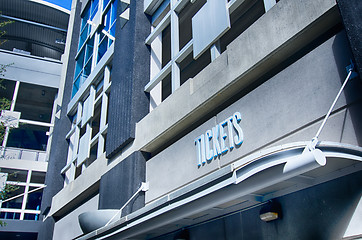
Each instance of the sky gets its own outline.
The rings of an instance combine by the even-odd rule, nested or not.
[[[68,10],[72,9],[71,8],[71,4],[72,0],[44,0],[44,1],[55,4]]]

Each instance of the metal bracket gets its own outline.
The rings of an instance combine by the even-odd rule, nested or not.
[[[140,187],[138,189],[130,198],[119,210],[106,224],[105,226],[108,226],[119,213],[121,217],[122,211],[131,201],[131,200],[135,198],[139,192],[144,191],[144,192],[149,190],[149,182],[142,182]]]
[[[358,76],[358,74],[355,70],[354,72],[355,66],[351,58],[350,61],[351,64],[345,67],[347,74],[351,71],[352,71],[351,76],[350,74],[350,79],[352,79]]]

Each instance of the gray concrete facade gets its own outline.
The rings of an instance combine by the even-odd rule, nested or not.
[[[147,179],[150,183],[150,189],[146,194],[146,203],[158,198],[172,191],[233,162],[261,149],[294,141],[307,141],[312,139],[317,131],[322,119],[335,97],[347,73],[343,73],[351,57],[345,32],[341,32],[324,43],[252,91],[163,151],[147,162]],[[347,143],[353,145],[358,145],[361,140],[358,134],[362,126],[360,125],[361,115],[356,113],[352,106],[360,107],[362,98],[353,91],[361,91],[361,82],[357,78],[351,81],[336,106],[337,111],[330,119],[320,138],[330,141]],[[234,112],[241,112],[241,120],[240,125],[244,134],[244,142],[238,147],[200,166],[197,165],[197,150],[194,142],[197,137],[234,114]],[[227,137],[226,142],[230,141]]]
[[[362,210],[357,207],[361,191],[362,131],[362,83],[359,76],[350,80],[336,104],[319,138],[321,148],[327,156],[328,166],[303,172],[286,179],[281,163],[258,169],[248,178],[238,183],[237,176],[261,159],[283,158],[285,154],[301,154],[304,147],[315,135],[348,73],[345,69],[356,56],[350,44],[350,35],[343,25],[343,19],[334,0],[283,0],[278,2],[230,43],[224,52],[192,78],[187,80],[151,111],[148,110],[148,96],[144,89],[150,78],[150,51],[144,42],[151,29],[149,12],[153,12],[162,1],[137,1],[118,7],[118,16],[125,8],[130,7],[130,19],[122,28],[118,23],[116,36],[109,62],[112,68],[108,117],[106,151],[69,184],[46,199],[50,208],[48,225],[54,225],[54,239],[160,239],[329,239],[362,236],[362,232],[353,230],[351,234],[346,233],[350,223],[357,224],[359,220],[351,220],[354,212],[358,215]],[[149,189],[135,197],[116,221],[95,231],[83,235],[76,223],[76,215],[82,212],[100,209],[119,209],[128,201],[144,181],[149,183]],[[224,140],[220,136],[219,143],[229,146],[228,150],[199,165],[196,139],[217,127],[224,126]],[[271,198],[280,203],[283,209],[282,218],[267,224],[259,219],[259,211]],[[67,106],[60,119],[68,129],[68,115],[75,112],[78,103],[88,92],[81,89],[71,100],[69,83],[63,87],[66,93],[63,106]],[[226,122],[240,112],[241,119],[239,123],[244,141],[231,149],[229,140],[239,138],[241,133]],[[86,83],[95,81],[105,63],[101,63],[89,76]],[[70,56],[69,71],[74,71],[74,56]],[[72,224],[71,232],[64,237],[59,235]],[[58,141],[65,143],[65,133],[60,133]],[[60,167],[54,167],[52,171],[59,176]],[[91,1],[83,1],[82,9]],[[80,25],[74,22],[74,30]]]
[[[297,51],[311,43],[312,40],[337,24],[339,20],[335,0],[327,1],[282,1],[259,19],[229,45],[226,51],[204,69],[196,76],[185,83],[173,93],[172,98],[167,99],[156,109],[150,113],[137,124],[136,136],[139,146],[143,151],[152,152],[163,146],[168,141],[208,113],[217,106],[258,79],[281,63]],[[299,17],[295,18],[295,11]],[[287,23],[293,23],[290,27]],[[303,38],[297,38],[303,34]]]
[[[96,210],[98,208],[99,196],[100,195],[95,195],[68,214],[67,217],[65,217],[55,223],[54,228],[53,240],[65,240],[72,239],[82,234],[82,232],[78,222],[78,215],[86,211]]]

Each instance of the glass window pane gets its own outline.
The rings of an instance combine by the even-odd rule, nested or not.
[[[28,124],[18,126],[20,127],[11,130],[9,136],[7,146],[10,147],[23,148],[22,152],[19,159],[28,160],[39,160],[41,156],[39,156],[36,152],[32,151],[28,151],[27,149],[32,150],[41,150],[41,151],[45,150],[48,138],[46,133],[49,129],[48,127],[44,127],[36,126]],[[24,182],[26,181],[24,175]]]
[[[103,11],[107,5],[110,1],[111,0],[103,0]]]
[[[100,44],[99,43],[98,52],[98,57],[97,61],[98,63],[103,56],[107,50],[107,40],[108,38],[104,36]]]
[[[84,69],[83,76],[85,78],[87,78],[91,72],[92,58],[90,58],[86,65]],[[86,80],[84,79],[80,79],[82,80],[81,84],[84,84],[82,83]]]
[[[22,182],[26,182],[27,178],[28,171],[21,170],[9,169],[3,168],[2,167],[1,172],[6,173],[8,173],[7,180],[7,181]]]
[[[94,115],[92,119],[92,134],[91,138],[94,138],[98,133],[100,129],[100,125],[101,111],[101,104],[100,104],[95,108],[94,113]]]
[[[112,4],[111,13],[112,11],[111,19],[111,23],[115,22],[117,18],[117,9],[118,1],[114,1]]]
[[[20,187],[12,185],[12,187],[15,187],[15,190],[13,190],[7,193],[5,198],[3,199],[5,200],[14,197],[16,198],[6,202],[3,202],[1,208],[21,209],[22,206],[23,196],[23,195],[20,196],[19,195],[24,193],[25,189],[25,187],[24,186],[20,186]],[[20,197],[16,197],[17,196],[19,196]]]
[[[24,216],[24,220],[33,220],[37,221],[39,219],[38,214],[32,214],[26,213]]]
[[[89,3],[83,13],[82,18],[82,22],[81,29],[82,29],[86,26],[87,22],[88,18],[89,20],[90,10],[90,5]]]
[[[89,167],[97,158],[98,147],[98,143],[96,143],[90,150],[90,156],[88,160],[87,160],[85,164],[86,164],[86,167]]]
[[[79,89],[80,77],[82,76],[78,76],[78,78],[76,80],[73,84],[72,96],[74,96],[77,92]]]
[[[110,24],[111,18],[110,20],[111,12],[112,11],[108,11],[106,15],[105,16],[104,26],[104,30],[109,31]]]
[[[101,92],[102,92],[104,84],[103,76],[102,75],[102,79],[96,86],[96,97],[95,98],[97,98],[97,95],[98,97]]]
[[[31,183],[38,183],[43,184],[45,181],[45,172],[32,171],[31,179]]]
[[[75,77],[76,79],[83,68],[84,64],[84,59],[85,51],[83,48],[82,50],[79,54],[77,59],[76,60],[76,64]]]
[[[94,38],[90,39],[87,43],[86,48],[86,55],[85,62],[86,62],[90,59],[93,54],[93,48],[94,42]]]
[[[87,38],[89,34],[90,30],[91,29],[89,24],[88,23],[81,33],[80,36],[78,49],[80,49],[83,45]]]
[[[114,23],[111,28],[110,31],[110,36],[111,34],[114,38],[115,36],[115,28],[116,30],[115,26],[116,28],[116,23]]]
[[[20,213],[6,212],[1,212],[0,215],[0,219],[10,219],[19,220],[20,218]]]
[[[43,193],[43,190],[41,189],[34,192],[29,193],[26,205],[26,209],[33,210],[40,210],[42,197]],[[36,189],[35,187],[31,187],[30,186],[29,191]]]
[[[98,10],[98,6],[99,0],[95,0],[92,2],[91,13],[91,18],[89,19],[93,20],[93,19],[96,14]]]

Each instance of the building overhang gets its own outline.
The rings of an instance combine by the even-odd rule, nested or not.
[[[201,223],[214,218],[259,206],[272,199],[326,182],[362,170],[362,148],[345,144],[330,142],[320,142],[317,148],[323,152],[327,160],[324,166],[316,164],[312,167],[306,167],[306,165],[300,165],[292,171],[285,172],[285,163],[293,161],[298,161],[308,142],[297,142],[270,148],[254,153],[193,182],[150,203],[141,209],[134,212],[90,233],[80,236],[77,240],[94,239],[125,239],[129,238],[136,239],[144,239],[157,236],[174,231],[183,227]]]

